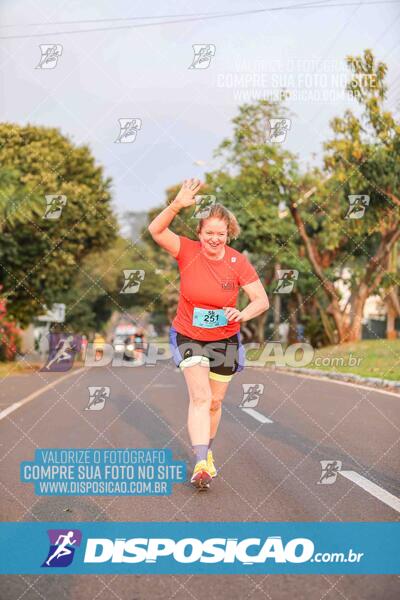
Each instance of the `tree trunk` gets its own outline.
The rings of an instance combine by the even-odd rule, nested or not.
[[[393,285],[387,292],[385,299],[387,310],[387,317],[386,338],[390,340],[397,339],[397,333],[395,327],[395,321],[396,317],[400,317],[400,302],[398,290],[398,285]],[[395,245],[388,259],[387,269],[393,276],[393,278],[396,282],[396,275],[398,260],[398,244]]]
[[[397,332],[395,328],[395,321],[396,317],[400,317],[400,300],[398,294],[398,286],[393,286],[388,292],[385,299],[387,310],[387,322],[386,335],[387,339],[397,339]]]
[[[387,313],[386,337],[389,341],[397,338],[397,333],[395,327],[396,309],[395,311],[393,304],[388,296],[386,301]]]
[[[264,331],[265,333],[265,324],[267,320],[267,313],[265,312],[256,318],[257,332],[257,338],[256,342],[263,343],[265,338]]]
[[[333,299],[328,307],[326,312],[332,315],[336,326],[336,332],[334,332],[334,344],[339,343],[346,338],[346,332],[348,328],[346,323],[347,319],[340,309],[339,302],[335,299]]]
[[[318,309],[324,330],[330,344],[333,345],[336,343],[335,332],[333,328],[330,320],[328,316],[321,305],[317,299],[315,305]],[[317,316],[315,313],[315,318]]]
[[[252,341],[253,336],[253,332],[251,330],[248,325],[248,322],[241,324],[241,329],[242,339],[243,343],[247,343],[251,341]]]
[[[350,314],[351,312],[351,319],[350,324],[346,333],[346,338],[342,341],[360,341],[362,333],[362,323],[364,307],[369,294],[369,290],[365,284],[361,284],[358,290],[358,292],[354,297],[354,301],[352,304]]]
[[[304,301],[302,294],[297,290],[296,289],[294,293],[297,301],[298,307],[297,306],[300,315],[302,319],[306,319],[307,315],[305,308]]]
[[[361,314],[357,315],[353,323],[350,327],[343,342],[353,342],[360,341],[362,336],[362,318],[363,310],[361,307]]]
[[[289,322],[288,343],[290,344],[294,343],[298,341],[297,337],[297,304],[294,298],[291,298],[288,303],[289,317]]]
[[[333,317],[337,328],[338,342],[357,341],[361,339],[363,310],[365,302],[368,296],[378,289],[384,275],[388,257],[400,237],[400,229],[397,222],[383,234],[375,255],[371,257],[366,266],[363,278],[359,286],[354,305],[353,317],[349,323],[348,315],[341,310],[338,292],[333,282],[325,277],[319,249],[315,240],[308,235],[305,224],[299,212],[297,202],[290,202],[289,208],[300,235],[304,243],[308,259],[315,274],[320,280],[322,288],[331,302],[327,310]],[[388,193],[394,202],[400,206],[400,199]],[[308,194],[315,192],[314,188]]]
[[[279,293],[275,293],[274,296],[274,310],[273,314],[274,322],[274,339],[278,341],[280,340],[279,328],[281,317],[281,297]],[[278,280],[278,271],[281,267],[280,263],[275,263],[275,279]]]
[[[264,330],[266,318],[267,318],[265,314],[263,314],[258,317],[254,318],[250,321],[241,324],[241,331],[244,344],[251,341],[264,342]]]

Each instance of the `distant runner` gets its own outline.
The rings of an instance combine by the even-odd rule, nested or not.
[[[185,180],[175,200],[151,222],[148,229],[154,240],[177,260],[180,273],[180,294],[177,312],[170,329],[170,341],[175,363],[181,369],[187,384],[189,395],[188,430],[196,462],[191,480],[192,484],[201,490],[208,488],[213,477],[217,475],[211,445],[216,435],[222,412],[222,402],[233,374],[244,369],[244,352],[240,336],[240,323],[247,321],[265,312],[269,306],[268,297],[256,271],[245,256],[228,245],[231,240],[238,237],[240,228],[234,215],[221,204],[213,204],[204,218],[199,219],[197,230],[198,242],[174,233],[168,227],[180,210],[195,204],[195,197],[202,185],[198,179]],[[249,297],[250,303],[241,312],[235,307],[240,286]]]

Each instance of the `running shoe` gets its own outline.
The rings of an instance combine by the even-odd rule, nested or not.
[[[207,458],[207,462],[208,470],[212,478],[216,477],[217,475],[217,471],[215,467],[213,456],[211,449],[208,450]]]
[[[191,483],[200,490],[205,490],[209,488],[210,483],[212,479],[211,475],[208,469],[208,465],[206,460],[202,460],[197,462],[194,468],[193,474],[191,479]]]

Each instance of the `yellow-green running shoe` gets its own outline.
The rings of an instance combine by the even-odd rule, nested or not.
[[[211,475],[208,469],[208,465],[206,460],[202,460],[197,462],[194,468],[193,474],[191,479],[191,483],[197,488],[201,491],[209,488],[210,483],[212,479]]]
[[[217,475],[217,471],[215,467],[213,456],[211,449],[209,449],[207,455],[207,462],[208,470],[212,478],[216,477]]]

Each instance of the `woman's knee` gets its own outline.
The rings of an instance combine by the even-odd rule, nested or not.
[[[196,407],[205,406],[209,407],[212,401],[211,390],[204,387],[197,387],[191,391],[190,396],[191,403]]]
[[[212,412],[217,412],[221,409],[222,405],[222,398],[216,397],[217,396],[212,396],[210,408],[211,413]]]

